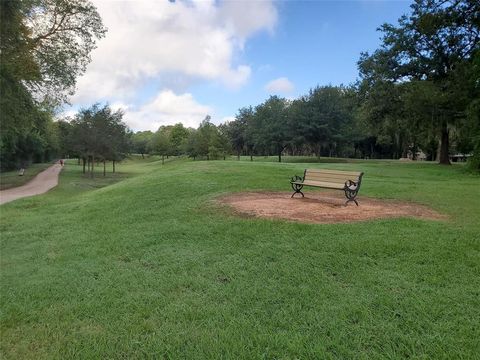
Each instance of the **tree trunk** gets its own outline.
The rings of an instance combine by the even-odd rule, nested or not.
[[[83,174],[85,174],[86,170],[86,160],[83,156],[82,160],[83,164]]]
[[[441,136],[439,152],[439,164],[448,165],[450,165],[449,154],[449,131],[446,123],[445,122],[442,126],[441,131]]]
[[[283,153],[279,152],[278,157],[278,161],[281,162],[282,158],[282,154]]]
[[[112,161],[113,167],[113,173],[115,173],[115,160]]]
[[[142,157],[142,159],[146,158],[144,157],[144,153],[141,153]]]
[[[105,178],[106,174],[106,163],[104,158],[103,163],[103,175]]]
[[[237,151],[237,160],[240,161],[240,151]]]
[[[82,164],[81,163],[81,159],[82,158],[78,157],[78,165]]]
[[[91,178],[95,177],[94,176],[94,168],[95,162],[94,157],[92,154],[91,161]]]

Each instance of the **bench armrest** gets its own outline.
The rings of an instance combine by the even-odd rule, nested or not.
[[[358,183],[355,182],[351,180],[347,180],[345,183],[345,187],[349,189],[350,190],[357,190],[358,186]]]
[[[292,183],[297,182],[303,182],[304,179],[301,177],[296,175],[292,177],[290,182]]]

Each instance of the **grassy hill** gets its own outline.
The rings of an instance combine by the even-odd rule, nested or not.
[[[159,161],[137,160],[118,167],[122,173],[89,179],[83,177],[79,166],[69,162],[62,174],[59,187],[45,195],[17,201],[1,206],[1,315],[1,357],[5,359],[80,358],[252,359],[337,358],[473,358],[478,355],[480,332],[480,177],[464,173],[461,166],[442,167],[427,163],[367,162],[316,164],[233,161],[171,161],[162,166]],[[290,190],[288,179],[308,166],[335,169],[357,169],[366,172],[360,195],[419,202],[449,216],[445,222],[401,219],[345,224],[316,225],[236,217],[226,209],[215,206],[212,199],[221,194],[246,190]]]

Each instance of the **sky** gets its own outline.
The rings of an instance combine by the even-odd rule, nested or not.
[[[88,107],[95,103],[108,103],[112,108],[124,110],[124,120],[133,131],[156,130],[161,126],[180,122],[189,127],[197,127],[207,114],[217,124],[234,119],[239,108],[262,103],[272,94],[291,99],[301,96],[317,85],[348,85],[358,78],[357,62],[362,51],[372,52],[379,47],[381,34],[376,29],[383,23],[396,23],[399,17],[408,12],[411,1],[404,0],[298,1],[243,0],[231,1],[199,0],[177,1],[169,0],[92,0],[109,31],[104,38],[99,40],[96,48],[91,54],[92,60],[83,76],[77,79],[77,90],[70,100],[71,106],[66,106],[62,115],[73,115],[78,109]]]

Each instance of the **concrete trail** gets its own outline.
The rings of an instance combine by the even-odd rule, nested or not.
[[[17,187],[5,190],[0,191],[0,205],[6,203],[13,201],[20,198],[32,196],[42,194],[57,186],[59,174],[62,170],[62,166],[58,163],[48,168],[42,172],[36,175],[31,181],[24,185]]]

